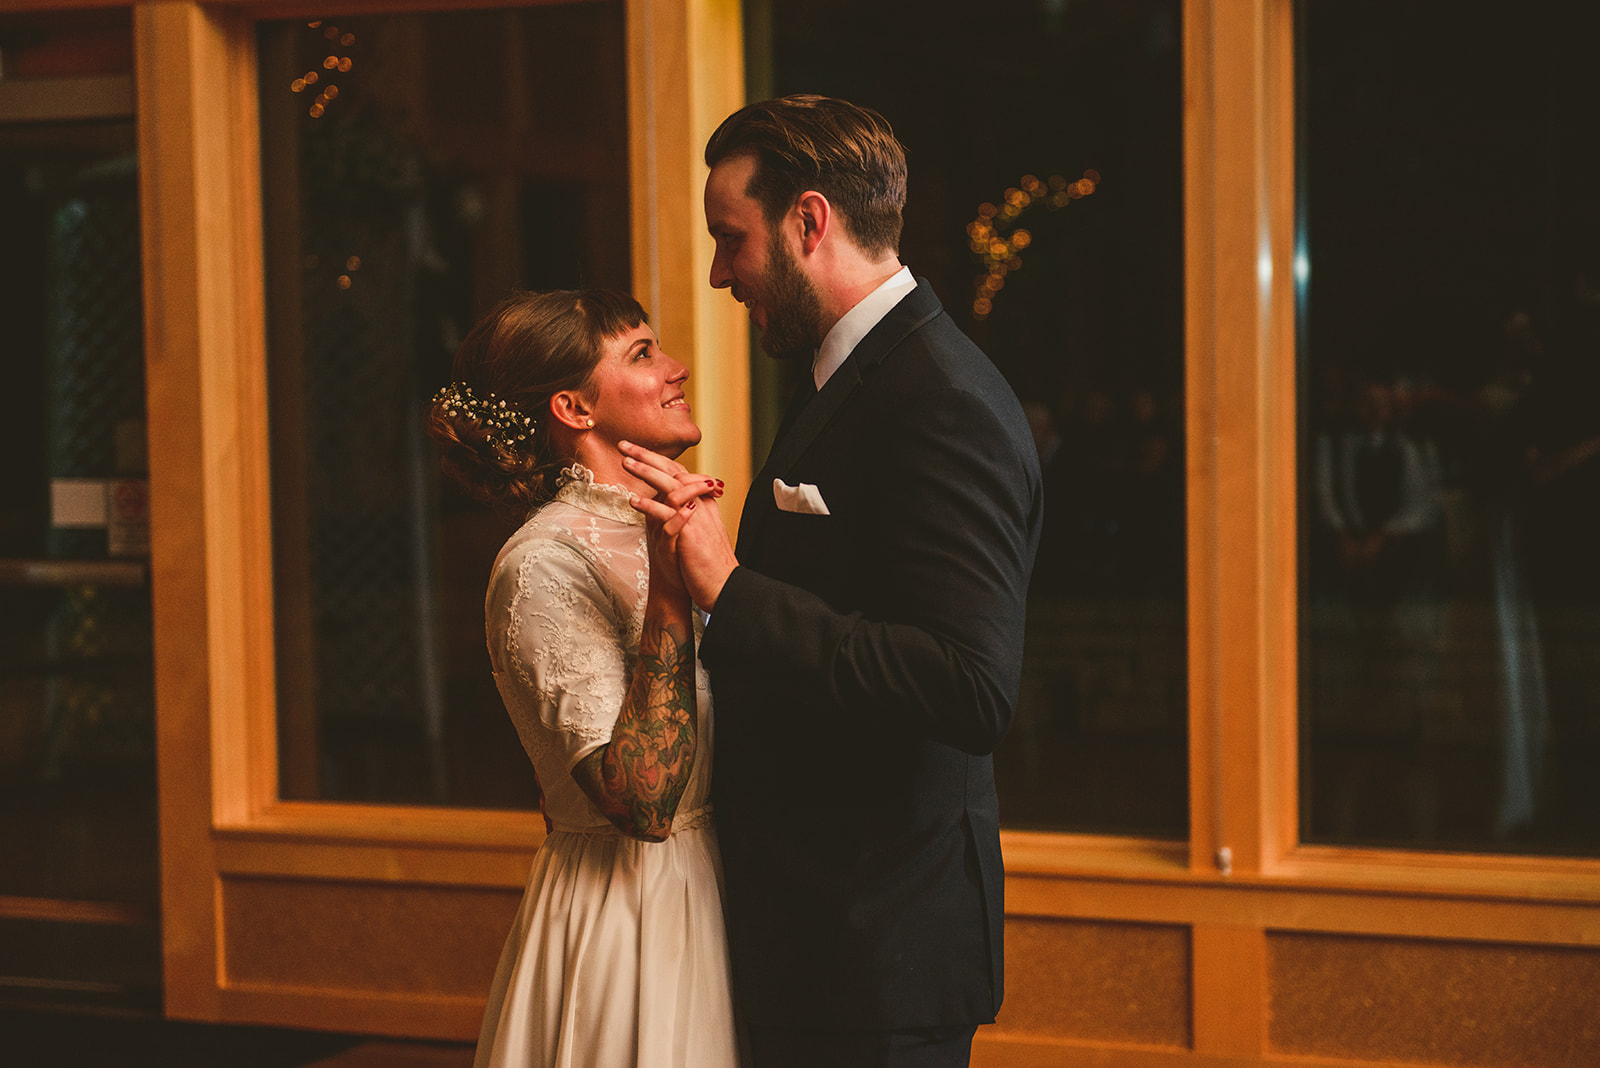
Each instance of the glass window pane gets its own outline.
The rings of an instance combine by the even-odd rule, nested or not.
[[[0,316],[10,401],[0,431],[0,697],[0,898],[29,900],[26,919],[0,918],[0,984],[19,997],[155,1005],[160,982],[154,687],[151,613],[138,164],[132,106],[130,19],[126,11],[0,18],[0,278]]]
[[[443,479],[421,424],[426,401],[448,378],[453,348],[477,315],[514,287],[630,286],[624,15],[620,0],[440,14],[368,15],[262,22],[258,33],[268,300],[281,791],[284,797],[524,807],[538,799],[532,774],[494,687],[484,646],[482,597],[493,555],[520,517],[492,517]]]
[[[1306,841],[1542,852],[1600,853],[1600,530],[1600,160],[1590,75],[1600,14],[1580,0],[1538,0],[1497,8],[1493,20],[1470,18],[1452,5],[1310,0],[1299,8],[1303,230],[1307,264],[1301,359],[1302,835]]]
[[[1003,818],[1007,826],[1180,836],[1187,833],[1187,696],[1184,558],[1183,291],[1180,4],[1173,0],[1001,0],[983,5],[912,0],[772,0],[751,6],[751,67],[760,93],[817,92],[846,98],[883,112],[907,147],[910,180],[901,260],[932,283],[946,309],[1005,373],[1033,419],[1045,474],[1046,520],[1029,613],[1024,683],[1016,721],[995,756]]]

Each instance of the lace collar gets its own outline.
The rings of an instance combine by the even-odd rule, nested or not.
[[[593,472],[585,466],[575,463],[561,472],[565,479],[552,500],[565,503],[595,515],[627,525],[645,526],[646,518],[629,503],[633,491],[621,486],[594,482]]]

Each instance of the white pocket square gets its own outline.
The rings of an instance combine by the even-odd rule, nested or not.
[[[797,486],[790,486],[781,480],[775,478],[773,484],[775,503],[780,510],[793,513],[821,515],[829,515],[830,512],[818,488],[813,484],[802,483]]]

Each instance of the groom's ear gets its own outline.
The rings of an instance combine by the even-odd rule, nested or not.
[[[563,390],[552,395],[550,401],[551,416],[555,421],[572,429],[581,431],[593,428],[592,403],[577,390]]]
[[[831,223],[831,205],[825,195],[814,190],[808,190],[801,193],[795,205],[795,212],[799,222],[799,237],[803,252],[808,254],[815,251],[827,234]]]

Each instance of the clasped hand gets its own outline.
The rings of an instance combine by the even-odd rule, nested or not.
[[[627,441],[618,443],[626,470],[658,491],[653,499],[639,494],[630,500],[634,508],[645,515],[650,525],[652,564],[659,555],[663,564],[675,563],[684,587],[696,605],[710,613],[727,579],[738,564],[715,500],[722,495],[723,483],[715,478],[689,472],[681,463]]]

